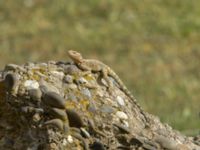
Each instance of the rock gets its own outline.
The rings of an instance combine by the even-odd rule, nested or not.
[[[67,140],[69,143],[73,143],[74,141],[72,136],[70,135],[68,135]]]
[[[100,112],[107,113],[113,113],[114,111],[114,110],[111,106],[105,105],[103,105],[100,110],[102,111]]]
[[[31,98],[35,101],[40,101],[42,96],[42,93],[40,89],[38,88],[36,89],[30,89],[28,92]]]
[[[62,131],[64,130],[64,126],[63,122],[59,119],[51,119],[53,120],[46,121],[44,124],[44,126],[52,126],[57,128]]]
[[[174,142],[176,141],[169,139],[171,138],[167,138],[161,135],[156,135],[155,138],[156,143],[157,142],[163,147],[167,149],[173,150],[177,150],[177,142]]]
[[[31,114],[35,113],[39,113],[40,114],[44,112],[45,111],[41,108],[37,108],[30,106],[25,106],[21,107],[21,112],[26,113],[33,113]]]
[[[115,126],[120,130],[125,133],[129,134],[130,133],[130,129],[129,129],[126,127],[122,125],[116,123],[116,124],[113,125]]]
[[[35,122],[39,122],[41,119],[41,117],[39,113],[37,113],[33,115],[32,120]]]
[[[65,121],[68,119],[67,115],[65,111],[66,110],[55,108],[51,108],[50,110],[50,114],[54,116],[54,117],[62,120]]]
[[[125,104],[124,99],[119,96],[118,95],[116,99],[118,103],[120,106],[125,106]]]
[[[60,79],[63,79],[64,75],[64,73],[63,72],[55,71],[51,71],[51,74],[55,76]]]
[[[38,89],[39,87],[39,83],[35,80],[26,80],[24,83],[24,87],[28,89],[29,90],[34,89]]]
[[[91,146],[90,148],[93,150],[106,150],[106,149],[102,143],[97,141],[95,141]]]
[[[40,84],[40,88],[42,92],[43,93],[50,92],[54,92],[58,94],[60,94],[60,92],[58,88],[53,84],[51,84],[43,80],[42,80],[38,83]]]
[[[127,114],[121,111],[118,111],[117,110],[116,115],[118,118],[127,120],[128,118],[128,116],[126,115]]]
[[[65,109],[65,102],[64,98],[63,98],[58,94],[54,92],[49,92],[45,93],[42,99],[45,104],[52,107],[58,108]]]
[[[77,85],[72,83],[73,84],[68,84],[69,89],[73,90],[77,89]]]
[[[79,128],[84,126],[83,120],[82,119],[80,115],[74,110],[70,109],[66,109],[66,111],[68,118],[70,127],[75,127]]]
[[[102,71],[88,71],[82,70],[73,62],[60,62],[50,61],[46,63],[29,63],[19,66],[12,64],[7,66],[4,70],[0,71],[0,149],[5,150],[13,149],[46,150],[52,149],[56,150],[89,149],[99,150],[112,149],[144,149],[148,150],[165,149],[189,149],[200,150],[199,138],[189,138],[174,130],[169,126],[160,122],[156,117],[134,107],[136,103],[127,98],[123,91],[119,91],[119,85],[115,84],[115,80],[109,75],[108,79],[113,84],[112,89],[102,75]],[[148,123],[143,119],[143,115],[147,115]]]
[[[81,132],[84,137],[89,138],[90,138],[90,134],[83,128],[81,126],[80,130],[81,128]]]
[[[70,75],[66,75],[63,80],[64,82],[69,83],[73,83],[73,77]]]
[[[83,88],[82,90],[81,88],[81,93],[87,97],[85,98],[91,99],[92,97],[91,92],[87,89],[89,88]]]
[[[10,73],[6,75],[5,78],[4,82],[6,89],[10,90],[9,91],[13,89],[17,84],[18,80],[16,75],[11,73]]]
[[[72,75],[80,73],[80,69],[75,65],[66,65],[64,68],[64,73],[67,74]]]
[[[81,84],[87,84],[88,82],[84,77],[80,77],[78,80],[78,83]]]

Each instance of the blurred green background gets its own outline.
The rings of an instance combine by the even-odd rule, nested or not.
[[[194,0],[128,0],[124,1],[120,0],[22,0],[0,0],[0,66],[2,69],[6,63],[14,63],[21,64],[28,61],[65,60],[69,60],[65,50],[73,49],[82,52],[86,58],[96,58],[104,62],[113,68],[134,95],[145,110],[160,117],[162,121],[170,124],[170,125],[188,135],[196,135],[199,131],[200,120],[198,114],[200,110],[200,73],[199,69],[200,65],[200,1]]]

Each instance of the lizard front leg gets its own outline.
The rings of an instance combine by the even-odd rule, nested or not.
[[[91,71],[91,68],[85,64],[83,63],[79,63],[77,64],[79,68],[85,71]]]
[[[82,74],[85,75],[90,74],[92,70],[91,69],[91,68],[86,65],[85,65],[82,63],[78,63],[77,65],[81,70],[86,71]]]

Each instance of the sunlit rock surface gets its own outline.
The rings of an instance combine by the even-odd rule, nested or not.
[[[112,77],[109,78],[113,83],[112,90],[108,90],[108,85],[102,77],[100,72],[95,73],[82,71],[72,62],[58,62],[50,61],[46,63],[27,63],[20,66],[13,64],[6,65],[3,71],[0,72],[0,76],[1,80],[0,85],[0,149],[5,150],[83,150],[108,150],[122,149],[127,150],[142,149],[146,150],[167,149],[177,150],[181,149],[186,150],[200,150],[200,144],[198,136],[194,138],[185,136],[176,131],[172,130],[167,124],[161,124],[158,118],[146,113],[146,117],[141,114],[139,109],[130,98],[126,96]]]

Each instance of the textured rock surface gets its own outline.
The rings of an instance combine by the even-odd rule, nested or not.
[[[46,63],[27,63],[21,66],[11,64],[7,65],[1,73],[0,92],[0,149],[9,150],[7,149],[20,150],[73,150],[104,150],[108,149],[113,150],[119,149],[130,150],[138,149],[142,150],[167,149],[177,150],[181,149],[186,150],[199,150],[199,137],[191,138],[185,136],[176,131],[172,130],[169,125],[160,123],[159,119],[149,114],[144,113],[148,119],[148,122],[144,121],[144,116],[140,113],[139,109],[120,89],[114,80],[110,76],[110,81],[114,83],[114,87],[108,92],[106,82],[102,78],[100,73],[84,72],[71,62],[57,62],[51,61]]]

